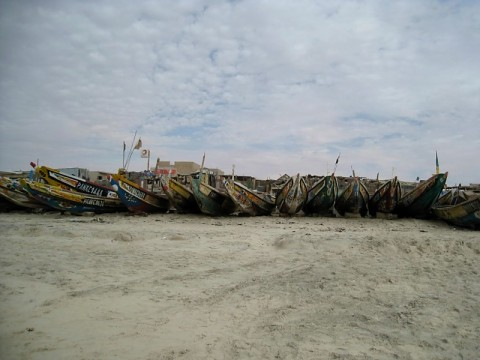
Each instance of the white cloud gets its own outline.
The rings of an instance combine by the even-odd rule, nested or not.
[[[386,177],[394,171],[405,180],[428,177],[434,169],[435,150],[439,151],[442,169],[450,171],[450,182],[480,182],[474,164],[480,149],[480,131],[477,123],[480,89],[478,49],[480,44],[479,5],[473,2],[403,2],[353,1],[319,2],[305,0],[297,2],[283,1],[128,2],[26,2],[4,1],[0,13],[0,170],[23,169],[36,158],[52,166],[77,166],[114,171],[120,165],[123,140],[130,142],[135,129],[156,158],[199,161],[206,150],[208,165],[229,171],[234,162],[238,172],[261,177],[274,177],[285,172],[324,173],[341,151],[340,175],[349,174],[352,165],[360,175],[374,177],[378,171]],[[143,168],[143,161],[132,159],[131,169]]]

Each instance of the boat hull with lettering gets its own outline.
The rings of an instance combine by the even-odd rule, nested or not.
[[[56,169],[45,166],[36,166],[35,171],[37,175],[51,185],[62,186],[82,193],[111,198],[118,198],[118,194],[113,189],[97,184],[91,182],[76,176],[64,173]]]
[[[110,199],[103,197],[82,193],[43,183],[31,180],[22,179],[20,182],[21,186],[28,192],[28,194],[39,202],[52,208],[64,212],[74,213],[76,214],[88,212],[99,213],[110,213],[119,211],[115,199]]]
[[[164,212],[168,211],[170,207],[170,203],[167,196],[164,194],[158,194],[143,188],[134,182],[129,180],[123,174],[112,174],[110,177],[110,182],[113,188],[117,193],[121,200],[130,212],[137,213],[147,213]]]
[[[36,164],[32,163],[31,164],[35,169],[35,174],[46,182],[51,185],[58,186],[76,191],[82,193],[113,199],[108,203],[116,204],[118,208],[118,211],[123,211],[127,209],[124,204],[119,198],[117,193],[112,189],[86,180],[60,171],[46,166],[33,166]]]

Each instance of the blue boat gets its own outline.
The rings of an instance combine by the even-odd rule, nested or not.
[[[170,207],[170,203],[167,196],[162,193],[155,193],[139,186],[139,185],[128,179],[122,174],[112,174],[110,177],[110,182],[113,188],[117,193],[121,200],[130,212],[137,213],[145,213],[164,212],[168,211]]]

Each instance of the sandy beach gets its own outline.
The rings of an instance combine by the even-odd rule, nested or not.
[[[301,217],[236,217],[212,218],[200,215],[158,214],[146,216],[130,216],[123,214],[72,216],[57,213],[33,214],[19,212],[0,214],[0,299],[0,359],[380,359],[477,359],[480,354],[480,232],[456,228],[439,221],[392,219]]]

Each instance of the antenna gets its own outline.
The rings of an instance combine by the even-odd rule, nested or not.
[[[136,138],[137,130],[135,130],[135,133],[133,138],[132,141],[129,151],[128,156],[127,154],[127,158],[124,168],[125,166],[125,170],[127,170],[129,165],[130,160],[133,153],[135,140]]]

